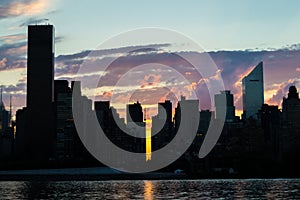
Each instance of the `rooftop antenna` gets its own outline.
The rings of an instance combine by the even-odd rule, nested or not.
[[[45,25],[49,25],[49,19],[45,18],[44,21],[45,21]]]

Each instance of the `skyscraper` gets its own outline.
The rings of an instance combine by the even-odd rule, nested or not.
[[[235,111],[234,100],[233,96],[228,89],[224,91],[220,91],[220,94],[216,94],[215,97],[216,116],[216,119],[224,119],[225,116],[225,123],[226,122],[233,122],[235,119]],[[224,116],[224,113],[225,114],[227,115]]]
[[[182,120],[183,121],[181,118],[183,114],[182,111],[182,109],[184,109],[188,112],[191,113],[195,111],[197,111],[197,114],[199,114],[198,109],[199,111],[199,100],[187,100],[185,96],[181,96],[181,100],[179,101],[178,102],[177,106],[175,109],[174,120],[174,124],[175,132],[177,132],[178,131],[180,126],[184,126],[189,128],[195,126],[195,124],[188,124],[186,121],[186,124],[182,124]],[[193,119],[194,118],[197,117],[192,115]],[[197,119],[197,123],[198,123],[200,122]],[[197,118],[199,119],[199,115]],[[198,128],[198,124],[197,125]]]
[[[154,151],[161,148],[166,144],[167,144],[173,139],[174,135],[173,125],[172,118],[172,102],[169,100],[165,100],[165,102],[162,102],[158,103],[158,113],[157,115],[152,117],[152,125],[151,130],[152,140],[151,138],[153,152]]]
[[[137,101],[137,102],[133,104],[129,104],[127,105],[127,109],[126,118],[127,124],[131,122],[140,123],[138,122],[143,122],[143,113],[141,104]]]
[[[243,119],[246,119],[251,117],[255,119],[257,119],[257,114],[259,109],[260,109],[264,102],[264,89],[263,68],[263,62],[260,62],[252,71],[252,72],[245,77],[243,78],[242,82],[243,102]]]
[[[34,160],[42,160],[49,159],[53,147],[54,127],[53,121],[54,79],[54,27],[51,25],[30,25],[28,28],[28,34],[27,81],[27,102],[28,118],[26,136],[28,141],[27,146],[27,155]]]
[[[163,117],[166,122],[166,124],[171,124],[172,122],[172,104],[170,100],[165,100],[165,102],[162,102],[158,103],[158,115],[159,117]]]
[[[292,166],[297,158],[298,159],[300,151],[300,117],[299,119],[300,113],[300,101],[299,94],[295,85],[291,85],[289,89],[288,97],[283,97],[282,108],[281,122],[280,124],[281,128],[280,139],[282,154],[283,159],[287,160],[287,162],[290,162]]]
[[[54,96],[55,104],[54,108],[55,116],[55,157],[56,159],[65,160],[72,159],[74,156],[74,138],[76,133],[73,125],[72,104],[72,93],[71,88],[67,85],[69,84],[67,80],[54,80]]]
[[[0,137],[4,134],[7,129],[9,125],[9,113],[5,108],[4,104],[2,100],[2,86],[0,89]]]
[[[299,117],[300,113],[300,104],[299,93],[297,92],[297,88],[293,85],[289,87],[289,91],[288,96],[286,99],[284,96],[282,104],[282,118],[283,122],[289,124],[290,127],[295,130],[300,134],[300,121]]]
[[[94,104],[94,106],[96,114],[98,121],[100,124],[101,128],[105,131],[109,128],[109,124],[110,110],[110,102],[108,101],[95,101]]]
[[[145,152],[146,142],[145,137],[146,139],[146,124],[143,119],[143,112],[141,104],[137,101],[136,103],[132,104],[127,104],[126,116],[127,122],[127,127],[130,135],[133,136],[134,136],[134,142],[135,147],[134,151],[137,152]]]

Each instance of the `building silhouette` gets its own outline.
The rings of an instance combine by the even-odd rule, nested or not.
[[[55,116],[55,137],[54,152],[55,158],[60,160],[63,159],[71,159],[75,157],[74,152],[74,134],[76,134],[75,127],[71,125],[73,121],[72,108],[72,93],[71,88],[67,85],[69,84],[67,80],[54,80],[54,100],[55,104],[54,108]],[[73,130],[74,133],[69,129]]]
[[[5,132],[9,126],[9,113],[5,108],[2,98],[2,89],[1,87],[0,96],[0,136],[5,134]]]
[[[4,104],[2,100],[2,89],[1,87],[0,96],[0,158],[4,158],[5,159],[10,158],[13,156],[14,152],[14,140],[13,123],[11,122],[11,97],[10,100],[10,109],[8,112],[6,109]]]
[[[143,122],[143,113],[141,104],[137,101],[136,103],[131,104],[127,104],[126,114],[126,118],[127,124],[131,122]]]
[[[74,87],[74,81],[71,82],[71,89],[69,86],[69,82],[66,80],[55,80],[54,83],[54,96],[55,126],[54,154],[54,159],[58,161],[71,162],[83,162],[92,161],[93,159],[84,146],[79,137],[76,128],[74,121],[72,109],[72,101]],[[82,112],[83,116],[88,114],[83,111]],[[89,104],[89,109],[91,109],[91,104]],[[80,94],[80,91],[74,91]],[[81,82],[78,82],[79,87]],[[86,101],[89,103],[91,101]]]
[[[282,108],[282,129],[283,131],[282,136],[283,148],[282,146],[283,152],[283,153],[288,154],[292,153],[291,152],[295,153],[295,156],[298,156],[300,152],[300,102],[299,95],[295,86],[290,86],[288,96],[287,98],[283,97]]]
[[[193,132],[194,127],[195,128],[194,132],[197,132],[199,127],[200,117],[199,119],[200,114],[199,109],[199,100],[187,100],[185,96],[181,96],[180,101],[178,101],[177,106],[175,109],[174,120],[174,124],[175,134],[178,134],[178,131],[183,130],[187,131],[187,137],[184,139],[187,140],[191,139],[188,135]],[[186,141],[175,141],[179,143],[185,142]],[[185,120],[189,117],[190,117],[189,120]],[[194,120],[196,121],[191,121]]]
[[[244,118],[249,122],[254,121],[255,123],[245,123],[236,119],[233,95],[227,89],[215,95],[215,101],[216,113],[208,110],[199,111],[199,100],[188,100],[182,96],[176,107],[173,122],[172,118],[172,103],[168,101],[158,103],[158,114],[152,118],[152,142],[154,151],[172,142],[178,146],[191,143],[190,147],[186,149],[184,154],[175,162],[175,169],[181,169],[206,175],[222,175],[236,172],[243,177],[258,177],[267,174],[299,174],[300,165],[296,162],[300,152],[300,101],[296,86],[290,86],[287,98],[283,98],[282,111],[276,106],[264,104],[263,71],[263,64],[261,61],[250,74],[243,79],[243,102]],[[54,28],[50,25],[42,26],[28,26],[27,106],[17,111],[16,116],[16,148],[18,157],[13,157],[14,146],[13,127],[10,122],[10,113],[6,110],[2,101],[2,92],[0,100],[0,168],[5,169],[21,168],[66,167],[86,167],[100,165],[87,150],[81,142],[99,125],[93,123],[96,116],[101,127],[109,140],[122,149],[133,152],[146,153],[146,125],[141,102],[126,105],[126,123],[108,101],[94,101],[94,110],[92,109],[93,101],[86,96],[81,95],[80,81],[72,82],[70,88],[67,80],[53,80],[54,69]],[[206,142],[207,134],[212,122],[219,123],[221,118],[225,118],[225,123],[221,135],[212,151],[203,160],[198,158],[200,147]],[[177,133],[186,137],[176,137]],[[176,148],[173,153],[180,153]],[[79,123],[73,123],[79,118]],[[98,145],[97,141],[91,145]],[[1,162],[7,160],[14,162]],[[110,152],[105,156],[110,157]],[[77,125],[82,122],[82,126]],[[75,94],[76,98],[72,98]]]
[[[189,110],[192,111],[192,109],[197,111],[197,114],[199,114],[199,100],[187,100],[185,96],[181,96],[180,98],[180,102],[179,100],[176,109],[175,107],[174,122],[175,132],[177,132],[181,123],[182,112],[181,109],[182,106],[186,107],[188,111]],[[186,123],[185,125],[187,125]]]
[[[127,104],[126,114],[127,124],[126,126],[128,131],[130,135],[134,137],[133,142],[136,148],[135,147],[135,152],[146,152],[146,124],[144,121],[143,116],[143,112],[141,104],[140,104],[138,100],[136,103],[131,104]]]
[[[252,72],[245,77],[243,78],[242,83],[243,103],[243,119],[245,119],[252,118],[257,119],[257,115],[258,111],[261,107],[264,102],[264,88],[263,67],[263,62],[260,62],[252,71]]]
[[[95,101],[94,103],[94,107],[98,121],[98,122],[106,136],[110,139],[110,141],[119,147],[126,150],[134,152],[135,150],[134,137],[131,136],[126,133],[126,126],[124,118],[120,118],[120,117],[115,108],[111,107],[109,101]],[[111,155],[104,155],[109,157]]]
[[[165,119],[166,123],[170,125],[172,122],[172,104],[170,100],[165,100],[165,102],[162,102],[158,103],[158,114],[161,118]]]
[[[284,121],[288,121],[295,127],[293,128],[298,128],[300,120],[299,116],[300,110],[300,102],[299,95],[295,86],[290,86],[288,96],[286,99],[284,96],[282,104],[283,119]]]
[[[281,150],[280,145],[281,138],[282,134],[280,128],[280,119],[281,113],[277,106],[265,104],[263,104],[260,111],[259,110],[259,114],[261,121],[261,125],[264,131],[264,136],[265,148],[266,152],[268,149],[270,153],[270,158],[271,158],[276,161],[280,159]]]
[[[27,64],[27,108],[17,113],[17,118],[18,122],[17,133],[19,147],[17,147],[19,156],[28,161],[32,160],[35,161],[47,161],[51,157],[53,152],[54,130],[54,114],[53,110],[54,92],[54,27],[51,25],[35,25],[31,26],[28,26],[28,41]]]
[[[220,91],[220,94],[215,94],[215,101],[216,115],[216,119],[224,119],[225,117],[225,122],[233,122],[236,120],[235,113],[234,99],[233,94],[231,94],[229,90],[224,90],[226,91]]]
[[[108,101],[95,101],[94,103],[94,107],[98,121],[100,125],[104,132],[108,132],[109,127],[110,128],[109,124],[110,126],[110,102]]]
[[[152,126],[151,130],[152,140],[151,138],[152,146],[152,150],[154,151],[161,148],[172,140],[174,136],[174,126],[172,120],[172,104],[170,100],[165,100],[165,102],[159,102],[158,105],[158,113],[157,115],[152,117]]]
[[[200,114],[199,125],[197,133],[204,135],[206,134],[209,127],[209,125],[213,117],[214,117],[213,114],[210,110],[201,110],[199,114]]]

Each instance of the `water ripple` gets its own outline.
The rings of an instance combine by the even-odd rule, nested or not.
[[[260,179],[250,179],[248,180],[172,180],[150,181],[83,181],[39,182],[35,181],[25,182],[0,182],[0,199],[143,199],[147,200],[160,199],[300,199],[300,179],[272,179],[268,180]]]

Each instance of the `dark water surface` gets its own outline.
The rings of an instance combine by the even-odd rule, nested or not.
[[[12,182],[0,182],[0,199],[144,199],[148,200],[155,199],[213,199],[217,198],[226,199],[230,199],[234,198],[241,199],[300,199],[300,179],[272,179],[268,180],[260,179],[251,179],[247,180],[179,180],[143,181],[63,181],[57,182],[53,181],[49,182],[39,182],[35,181],[23,182],[18,181]]]

